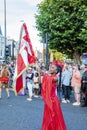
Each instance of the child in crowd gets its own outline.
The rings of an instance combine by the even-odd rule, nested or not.
[[[37,97],[38,97],[39,87],[39,78],[38,73],[35,73],[33,81],[34,81],[34,96]]]
[[[27,71],[26,82],[27,80],[27,85],[29,96],[30,97],[26,99],[30,101],[32,100],[33,92],[33,77],[32,68],[30,66]]]

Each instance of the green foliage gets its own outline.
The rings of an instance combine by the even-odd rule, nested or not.
[[[40,37],[41,35],[42,39],[45,37],[45,33],[47,32],[52,36],[49,40],[48,42],[49,44],[49,48],[58,50],[59,51],[63,53],[69,55],[67,56],[72,57],[75,52],[77,52],[79,56],[80,55],[85,52],[87,52],[87,1],[85,0],[44,0],[44,2],[40,2],[42,3],[38,5],[38,13],[36,16],[36,22],[37,28],[40,32]]]
[[[6,58],[8,59],[6,60],[11,61],[11,57],[10,56]]]

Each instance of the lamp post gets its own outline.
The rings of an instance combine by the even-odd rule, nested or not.
[[[14,63],[14,49],[16,40],[15,42],[13,39],[12,44],[12,51],[11,49],[12,53],[12,60]]]
[[[6,63],[6,0],[4,0],[4,59]]]
[[[48,44],[48,33],[46,33],[46,67],[48,70],[49,66],[49,57]]]

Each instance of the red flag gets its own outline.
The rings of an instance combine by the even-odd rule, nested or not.
[[[31,40],[30,40],[26,24],[24,23],[22,26],[20,36],[19,50],[17,59],[16,63],[16,67],[14,77],[15,84],[14,82],[15,85],[14,88],[17,95],[21,90],[25,89],[24,88],[26,83],[25,82],[25,74],[26,70],[30,64],[32,64],[36,62],[36,58],[34,54],[34,52],[32,46]]]

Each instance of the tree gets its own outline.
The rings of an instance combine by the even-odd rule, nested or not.
[[[50,55],[54,56],[52,57],[54,60],[58,60],[62,61],[66,60],[64,59],[68,57],[67,56],[61,53],[54,49],[53,51],[53,49],[49,49],[49,51]],[[50,56],[50,58],[51,58],[51,57]]]
[[[87,4],[86,0],[44,0],[44,2],[41,2],[38,6],[38,13],[36,16],[36,26],[40,33],[40,35],[43,39],[46,32],[47,32],[52,36],[48,43],[49,43],[49,48],[54,49],[55,49],[58,51],[68,55],[69,58],[74,58],[75,62],[79,64],[80,64],[80,55],[81,57],[82,53],[87,52]]]

